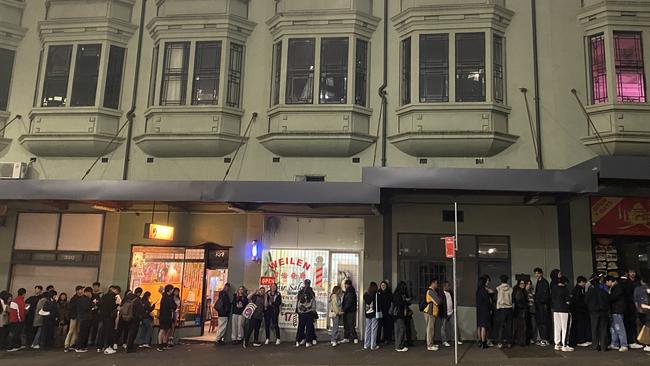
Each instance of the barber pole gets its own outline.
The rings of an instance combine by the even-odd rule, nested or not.
[[[324,269],[323,271],[324,263],[324,259],[320,256],[316,258],[315,277],[314,285],[317,287],[323,288],[323,277]]]

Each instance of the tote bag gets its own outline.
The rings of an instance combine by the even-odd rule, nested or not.
[[[383,318],[383,314],[381,310],[380,309],[378,299],[378,295],[376,292],[375,297],[375,305],[377,310],[376,313],[376,317],[377,319],[381,319]]]
[[[253,302],[247,304],[242,313],[243,317],[247,319],[251,319],[253,315],[253,314],[257,308],[257,304],[256,306]]]

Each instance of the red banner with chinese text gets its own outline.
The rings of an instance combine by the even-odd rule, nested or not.
[[[650,236],[650,198],[620,197],[591,197],[592,234],[611,235]]]

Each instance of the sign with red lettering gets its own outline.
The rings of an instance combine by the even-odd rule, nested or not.
[[[275,278],[273,277],[269,277],[263,276],[261,277],[260,278],[260,285],[270,286],[271,285],[275,283]]]
[[[620,197],[591,197],[591,204],[592,230],[593,234],[608,235],[650,236],[650,198]]]
[[[455,237],[446,237],[444,238],[445,242],[445,248],[446,258],[454,258],[455,256]]]

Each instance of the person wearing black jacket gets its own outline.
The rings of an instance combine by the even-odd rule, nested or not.
[[[176,309],[176,303],[173,298],[174,286],[170,284],[167,284],[164,289],[159,310],[159,323],[160,329],[158,337],[159,341],[157,351],[164,351],[167,346],[172,326],[173,318],[173,314]]]
[[[230,298],[231,285],[228,283],[226,283],[223,288],[218,294],[217,300],[215,302],[214,308],[217,312],[218,320],[217,334],[216,337],[215,342],[222,345],[225,341],[225,335],[229,318],[231,311],[232,306],[232,302]]]
[[[512,296],[514,311],[514,340],[518,345],[523,347],[527,345],[527,322],[529,309],[528,296],[526,289],[526,282],[523,280],[519,280],[516,287],[513,290],[513,296]]]
[[[92,316],[90,333],[89,344],[92,345],[101,345],[103,342],[103,329],[101,329],[101,318],[99,314],[99,305],[101,298],[103,295],[101,291],[101,286],[100,282],[96,282],[92,284],[92,289],[93,291],[91,299],[92,307],[91,312]]]
[[[587,347],[591,345],[591,333],[590,328],[589,313],[585,299],[587,280],[584,276],[579,276],[577,279],[576,284],[571,293],[571,314],[572,324],[570,332],[571,337],[570,346],[577,345],[581,347]]]
[[[149,291],[145,291],[141,299],[143,309],[144,313],[136,341],[140,348],[150,348],[153,328],[153,319],[152,312],[154,311],[156,303],[152,304],[150,298],[151,294]]]
[[[382,318],[379,319],[379,325],[377,337],[378,342],[385,343],[393,342],[393,323],[394,321],[391,314],[388,313],[391,305],[393,295],[388,281],[385,280],[380,283],[379,290],[379,308],[382,313]]]
[[[637,311],[634,299],[634,289],[641,284],[636,282],[636,272],[634,269],[630,269],[623,274],[623,275],[619,277],[619,283],[622,288],[626,309],[624,316],[624,322],[626,330],[626,335],[629,342],[629,348],[634,349],[639,349],[644,347],[636,342],[637,334]]]
[[[34,326],[34,321],[36,313],[38,303],[43,296],[43,287],[40,285],[36,285],[34,288],[34,295],[27,298],[25,302],[28,307],[26,313],[24,326],[26,338],[26,344],[31,345],[34,339],[38,328]]]
[[[112,284],[106,294],[103,295],[100,301],[100,307],[99,311],[100,313],[103,332],[103,344],[97,344],[98,349],[103,349],[104,354],[108,355],[116,353],[116,351],[113,347],[114,342],[118,303],[116,299],[121,291],[120,287]]]
[[[627,310],[624,292],[623,288],[614,277],[608,275],[605,279],[605,283],[608,288],[610,288],[610,298],[612,322],[610,327],[611,339],[611,343],[610,348],[617,349],[621,352],[624,352],[628,350],[628,340],[624,320],[624,316]]]
[[[266,295],[269,299],[267,301],[268,305],[264,312],[264,320],[266,339],[265,344],[269,344],[270,340],[271,328],[275,333],[277,346],[281,343],[280,336],[279,319],[282,303],[282,297],[275,283],[272,283]]]
[[[406,329],[405,318],[409,315],[410,309],[410,305],[407,286],[406,282],[402,281],[398,283],[398,284],[392,298],[391,310],[391,314],[394,320],[395,338],[395,349],[399,352],[404,352],[408,351],[406,344]]]
[[[127,353],[131,353],[135,352],[135,348],[134,344],[137,336],[141,321],[145,316],[145,309],[141,300],[141,296],[143,292],[143,289],[138,287],[130,294],[125,297],[124,303],[130,302],[132,309],[132,317],[130,320],[123,317],[127,331],[127,347],[126,349]]]
[[[543,276],[543,270],[539,267],[534,269],[535,276],[537,281],[535,288],[535,310],[536,318],[539,334],[541,340],[537,344],[540,346],[549,346],[549,331],[551,327],[550,314],[550,287],[548,281]]]
[[[92,319],[92,304],[91,300],[92,296],[92,287],[87,287],[82,290],[82,295],[76,299],[76,318],[79,325],[79,332],[76,343],[73,347],[76,353],[83,353],[87,352],[87,348]]]
[[[344,313],[343,319],[344,321],[344,338],[341,343],[348,343],[351,341],[358,344],[358,338],[355,326],[355,322],[358,303],[358,297],[355,289],[352,284],[351,280],[347,279],[344,283],[345,291],[342,303],[342,309]]]
[[[58,323],[58,305],[55,299],[57,294],[57,293],[54,289],[44,293],[44,298],[47,300],[43,306],[42,311],[48,313],[48,315],[43,315],[42,318],[43,323],[41,332],[42,332],[40,339],[40,349],[45,349],[51,345],[54,341],[55,330]]]
[[[84,296],[84,286],[78,285],[75,289],[75,294],[71,298],[68,304],[68,314],[70,321],[69,328],[66,336],[64,342],[64,352],[68,352],[70,347],[76,344],[77,340],[80,330],[80,325],[77,320],[77,299],[82,296]]]
[[[571,296],[566,284],[568,281],[566,277],[560,276],[555,287],[552,291],[552,309],[554,317],[554,331],[555,351],[571,352],[575,349],[569,346],[569,338],[568,331],[570,328],[571,319],[570,315],[571,309]]]
[[[591,281],[592,287],[585,293],[585,301],[589,314],[590,318],[592,345],[595,351],[606,351],[608,346],[607,339],[608,339],[609,317],[610,313],[609,294],[605,285],[600,283],[600,276],[594,276]]]

